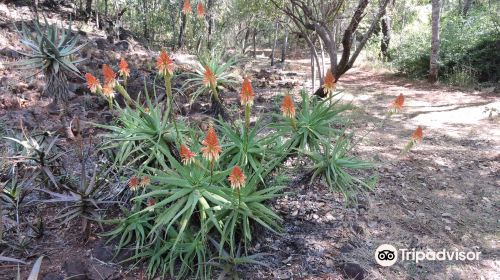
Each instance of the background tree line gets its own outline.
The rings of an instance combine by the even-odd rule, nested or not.
[[[316,0],[257,0],[253,1],[235,0],[74,0],[71,4],[76,15],[84,17],[118,36],[122,28],[129,30],[151,48],[169,47],[174,50],[182,50],[192,53],[219,50],[233,49],[240,53],[255,56],[264,48],[272,66],[278,61],[284,62],[291,44],[310,50],[312,78],[322,84],[326,71],[330,66],[337,80],[352,67],[363,49],[371,62],[382,62],[386,65],[412,77],[427,78],[432,82],[440,80],[459,85],[475,85],[480,82],[497,83],[500,75],[500,39],[499,2],[490,0],[338,0],[334,1]],[[41,2],[55,6],[67,2],[52,0],[33,0],[35,11]],[[183,11],[187,3],[193,8],[190,12]],[[197,9],[200,4],[203,8],[203,15],[199,15]]]

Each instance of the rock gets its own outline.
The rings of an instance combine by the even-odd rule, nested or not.
[[[340,248],[340,252],[344,254],[350,253],[354,248],[351,244],[348,243],[344,245]]]
[[[16,59],[20,57],[20,54],[17,52],[7,47],[6,47],[0,50],[0,56],[2,56]]]
[[[28,86],[28,89],[38,91],[38,92],[42,92],[44,88],[45,83],[42,80],[38,79],[33,79]]]
[[[353,224],[352,227],[353,231],[356,233],[361,235],[364,234],[364,230],[363,227],[358,224]]]
[[[87,33],[86,32],[82,30],[78,30],[77,34],[78,32],[78,36],[79,35],[83,37],[87,37]]]
[[[23,93],[28,90],[29,86],[29,85],[24,82],[18,82],[15,86],[13,90],[13,92],[18,93]]]
[[[336,219],[335,218],[331,213],[329,213],[325,215],[325,219],[328,221],[332,221]]]
[[[86,274],[87,270],[85,264],[82,260],[77,259],[75,260],[68,260],[64,262],[63,266],[63,270],[66,272],[67,276],[73,280],[89,280],[89,279]]]
[[[63,276],[59,274],[54,272],[50,272],[50,273],[45,274],[43,278],[41,279],[44,280],[64,280],[64,276]]]
[[[191,108],[190,112],[193,113],[197,113],[202,111],[203,107],[199,102],[194,102],[191,106]]]
[[[103,50],[108,48],[109,46],[109,42],[107,40],[102,38],[99,38],[94,41],[98,49],[99,49]]]
[[[115,47],[119,50],[123,51],[127,51],[128,50],[130,45],[128,41],[123,41],[125,40],[121,41],[120,41],[115,44]]]
[[[345,275],[351,279],[358,280],[363,280],[365,277],[365,271],[359,264],[350,262],[347,262],[342,265],[341,269]]]
[[[85,84],[81,83],[69,83],[69,90],[77,95],[84,95],[87,90],[87,88]]]
[[[105,241],[103,240],[99,240],[95,245],[93,249],[93,253],[92,253],[94,257],[103,262],[108,262],[112,261],[114,256],[113,251],[111,246],[106,245]]]

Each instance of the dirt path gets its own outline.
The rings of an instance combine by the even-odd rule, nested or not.
[[[444,86],[429,86],[425,82],[411,81],[386,73],[377,73],[356,68],[341,78],[338,88],[344,92],[345,100],[352,100],[359,108],[355,124],[361,134],[377,125],[384,116],[388,104],[402,92],[406,99],[404,112],[393,116],[384,126],[368,135],[355,151],[360,157],[378,162],[379,185],[356,209],[347,209],[319,184],[296,184],[297,195],[278,201],[276,208],[284,215],[286,232],[281,238],[264,243],[270,253],[279,253],[270,260],[273,268],[259,274],[263,278],[326,279],[342,279],[342,268],[352,275],[362,272],[367,279],[500,279],[500,267],[498,245],[500,234],[499,228],[500,176],[500,132],[498,115],[489,118],[485,108],[500,108],[499,94],[459,90]],[[377,265],[374,258],[376,248],[383,243],[391,244],[400,249],[464,251],[481,252],[480,261],[422,261],[417,264],[411,261],[399,262],[389,268]],[[418,124],[424,128],[424,141],[403,157],[400,153]],[[298,61],[290,67],[301,77],[307,78],[308,61]]]

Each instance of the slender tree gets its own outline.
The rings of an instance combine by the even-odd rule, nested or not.
[[[391,35],[391,20],[386,10],[386,14],[382,17],[381,22],[381,27],[382,35],[380,48],[382,57],[382,59],[388,61],[386,60],[390,59],[388,51]]]
[[[274,5],[285,13],[292,21],[298,29],[312,51],[313,56],[316,61],[316,65],[320,68],[319,60],[317,57],[316,46],[312,38],[316,36],[320,38],[325,49],[329,56],[332,71],[336,80],[352,67],[359,54],[370,38],[384,13],[387,6],[390,0],[381,0],[375,14],[370,20],[369,25],[362,37],[361,41],[355,45],[354,37],[360,23],[366,15],[366,10],[370,2],[369,0],[359,0],[351,15],[344,12],[347,1],[343,0],[334,1],[312,0],[291,0],[283,2],[275,0],[270,0]],[[344,30],[341,42],[342,46],[342,53],[340,61],[337,64],[337,47],[336,30],[339,18],[351,18]],[[320,75],[320,81],[322,84],[322,75]]]
[[[284,34],[285,32],[284,37],[281,52],[281,63],[283,63],[285,62],[287,46],[288,46],[288,40],[289,32],[288,21],[285,25]]]
[[[274,66],[275,62],[275,50],[277,45],[278,35],[278,30],[279,24],[278,19],[275,24],[275,29],[273,42],[271,56],[271,66]]]
[[[435,83],[438,79],[438,67],[439,67],[438,63],[439,55],[440,39],[439,35],[440,17],[440,12],[441,4],[440,0],[432,0],[432,32],[431,45],[430,62],[430,66],[428,79],[430,83]]]

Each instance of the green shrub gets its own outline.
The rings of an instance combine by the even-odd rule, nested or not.
[[[465,18],[455,11],[450,11],[444,14],[441,20],[439,70],[440,77],[454,84],[463,85],[473,85],[477,82],[497,82],[499,78],[500,56],[498,49],[500,42],[500,35],[493,17],[482,7],[476,7]],[[400,72],[416,78],[423,78],[428,75],[431,34],[430,21],[422,22],[416,22],[401,30],[398,40],[393,40],[391,50],[392,63]],[[414,27],[416,23],[418,28]]]

